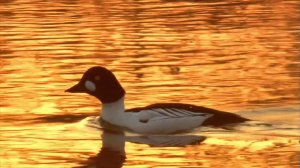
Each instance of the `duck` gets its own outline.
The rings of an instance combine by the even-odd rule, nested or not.
[[[250,120],[234,113],[227,112],[201,106],[191,104],[177,103],[160,103],[152,104],[147,106],[128,109],[125,109],[125,98],[126,92],[114,74],[106,68],[101,66],[95,66],[88,69],[82,76],[78,83],[64,91],[71,93],[86,93],[97,98],[102,104],[102,110],[99,116],[99,120],[114,126],[121,127],[136,133],[143,134],[173,134],[190,131],[196,128],[204,126],[209,127],[217,127],[227,125],[234,125],[248,121]]]

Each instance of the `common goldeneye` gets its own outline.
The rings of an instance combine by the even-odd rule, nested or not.
[[[125,98],[125,91],[113,73],[104,67],[96,66],[87,70],[83,75],[78,84],[66,90],[66,92],[77,93],[86,93],[96,97],[102,102],[102,111],[100,115],[101,120],[117,126],[122,127],[141,134],[166,134],[182,132],[201,126],[222,126],[220,125],[239,123],[247,121],[249,120],[238,115],[195,105],[174,103],[160,103],[151,105],[144,107],[125,110],[124,102]]]

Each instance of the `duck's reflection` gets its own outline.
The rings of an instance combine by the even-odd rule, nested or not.
[[[204,136],[190,135],[183,135],[185,134],[179,135],[126,135],[123,130],[110,127],[107,130],[107,125],[104,126],[101,122],[102,130],[102,147],[99,153],[95,156],[91,157],[80,167],[100,168],[121,168],[126,159],[125,148],[125,142],[135,143],[140,144],[146,144],[152,147],[183,147],[188,145],[192,145],[199,144],[206,139]]]
[[[189,145],[195,145],[199,144],[206,139],[205,138],[204,136],[189,135],[147,135],[143,136],[130,136],[126,137],[126,141],[133,143],[142,144],[146,144],[150,146],[151,147],[183,147]]]
[[[102,147],[99,153],[95,156],[91,157],[81,166],[79,167],[98,168],[121,168],[126,159],[125,150],[125,136],[123,132],[104,131],[102,135]]]

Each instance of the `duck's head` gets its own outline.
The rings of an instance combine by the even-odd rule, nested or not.
[[[103,103],[111,103],[116,101],[123,97],[125,95],[125,91],[122,87],[113,73],[107,69],[103,67],[99,66],[96,66],[89,69],[85,72],[80,80],[77,84],[66,90],[66,92],[75,93],[87,93],[97,98]]]

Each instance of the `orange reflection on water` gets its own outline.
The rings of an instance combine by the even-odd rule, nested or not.
[[[265,167],[270,166],[295,167],[299,165],[298,152],[299,145],[295,142],[299,135],[296,131],[300,117],[297,111],[299,104],[299,17],[299,1],[267,1],[259,2],[250,0],[225,2],[217,1],[173,1],[166,0],[124,1],[120,0],[110,1],[36,1],[32,2],[20,0],[0,2],[0,61],[1,67],[0,84],[1,164],[10,167],[26,167],[34,165],[51,168],[54,164],[60,167],[72,167],[97,154],[100,150],[101,142],[99,131],[94,132],[76,122],[90,115],[95,115],[100,111],[99,102],[94,98],[84,95],[66,95],[63,90],[76,83],[86,69],[95,65],[106,66],[114,72],[127,91],[127,107],[137,107],[159,102],[176,102],[189,103],[211,107],[223,110],[241,111],[241,115],[247,115],[253,119],[279,124],[282,129],[270,130],[262,133],[273,135],[275,140],[249,129],[246,130],[257,133],[251,138],[244,135],[241,139],[239,131],[231,134],[235,137],[210,135],[203,144],[185,147],[163,148],[152,148],[146,145],[126,143],[127,158],[124,167],[144,166],[149,167],[157,165],[167,167],[185,166],[224,167]],[[67,121],[74,124],[66,124]]]

